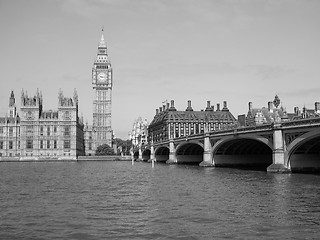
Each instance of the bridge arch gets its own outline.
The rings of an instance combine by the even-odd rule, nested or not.
[[[150,159],[151,155],[151,150],[147,148],[143,150],[142,153],[142,160],[144,161],[148,161]]]
[[[139,158],[139,150],[135,150],[133,154],[133,158],[134,160],[138,160]]]
[[[181,143],[177,146],[176,151],[176,153],[177,163],[192,164],[198,164],[202,162],[203,161],[203,157],[204,147],[202,143],[194,141],[190,141],[182,143]]]
[[[168,146],[160,146],[155,149],[155,158],[157,162],[167,162],[165,161],[169,160],[169,157],[170,151]]]
[[[320,132],[316,132],[312,131],[314,132],[309,132],[302,135],[298,137],[290,143],[287,147],[287,160],[286,158],[287,163],[290,167],[292,172],[320,172]]]
[[[220,140],[213,146],[213,154],[214,162],[215,166],[224,167],[231,167],[249,169],[257,169],[266,170],[268,166],[273,163],[273,156],[272,158],[273,151],[272,142],[266,138],[259,136],[252,136],[248,136],[240,137],[227,137]]]

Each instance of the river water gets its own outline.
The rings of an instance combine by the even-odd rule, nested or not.
[[[320,176],[303,174],[270,174],[260,171],[252,171],[222,168],[202,168],[197,166],[156,164],[153,169],[149,163],[137,162],[132,166],[130,161],[122,162],[113,162],[4,162],[0,163],[0,239],[259,239],[315,239],[319,237],[320,223]]]

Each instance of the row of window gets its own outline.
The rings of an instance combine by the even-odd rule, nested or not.
[[[106,93],[108,92],[104,91],[97,91],[97,100],[109,100],[110,99],[110,95]]]
[[[47,136],[50,136],[50,132],[51,128],[49,126],[46,128]],[[40,128],[40,135],[43,136],[44,132],[44,128],[42,125]],[[57,128],[55,125],[53,128],[53,132],[56,133],[57,132]]]
[[[9,145],[8,144],[8,149],[13,149],[13,141],[9,141],[8,143]],[[4,142],[2,141],[0,141],[0,149],[4,149]],[[20,148],[20,140],[18,143],[18,148]]]
[[[46,148],[49,149],[51,148],[50,141],[51,140],[47,140],[46,143]],[[40,140],[40,149],[43,149],[44,147],[44,141],[42,140]],[[53,143],[53,148],[56,149],[57,149],[57,140],[54,140]]]
[[[107,132],[97,132],[97,140],[103,140],[107,139]]]
[[[176,138],[176,137],[180,137],[187,136],[195,134],[203,134],[204,132],[204,125],[203,123],[199,124],[175,124],[175,126],[172,122],[170,125],[170,136]],[[153,133],[154,139],[154,141],[160,141],[168,138],[168,136],[167,131],[168,131],[166,126],[161,127],[163,128],[154,129]],[[225,123],[219,124],[221,123],[217,123],[213,124],[209,124],[209,131],[213,131],[225,129],[230,128],[228,127],[234,124],[230,123]]]
[[[44,149],[44,146],[46,146],[46,149],[51,149],[49,148],[57,149],[57,140],[53,140],[53,145],[50,140],[47,140],[46,142],[42,140],[40,140],[40,146],[39,144],[40,149]],[[33,142],[35,142],[31,139],[27,139],[26,142],[26,149],[33,149]],[[70,149],[71,145],[71,141],[69,140],[64,140],[63,144],[63,148],[66,149]]]
[[[27,158],[29,156],[31,156],[32,158],[33,154],[34,153],[28,153],[30,154],[26,153]],[[65,156],[69,156],[72,154],[68,153],[69,154],[64,153],[62,154]],[[55,157],[57,157],[57,154],[55,153],[52,155]],[[44,156],[46,156],[41,153],[40,155],[41,157]],[[48,153],[47,156],[48,157],[51,155]]]
[[[64,129],[64,136],[70,136],[71,134],[71,130],[70,126],[65,126]],[[33,135],[33,131],[34,127],[32,126],[27,126],[26,128],[26,132],[28,136]],[[51,135],[51,127],[49,126],[47,127],[46,128],[46,135],[49,136]],[[40,126],[39,132],[40,136],[43,136],[44,134],[44,127],[42,126]],[[57,132],[57,126],[54,126],[53,129],[53,133],[56,134]]]
[[[107,126],[107,121],[108,123],[107,118],[103,117],[98,117],[97,120],[97,125],[100,126]]]
[[[101,104],[97,104],[96,107],[96,112],[99,113],[106,113],[110,112],[110,105]]]
[[[110,67],[110,65],[98,65],[97,64],[96,69],[109,69]]]
[[[20,155],[20,153],[15,153],[14,155],[11,151],[8,155],[7,153],[7,156],[12,157],[16,156],[17,157],[21,156]],[[3,155],[0,151],[0,157],[4,156],[6,155]]]
[[[13,136],[14,130],[14,128],[12,127],[10,127],[8,128],[9,136]],[[0,127],[0,134],[2,134],[6,131],[4,131],[4,127]],[[20,137],[20,130],[18,134],[19,134]],[[19,128],[18,128],[19,130],[21,129]]]

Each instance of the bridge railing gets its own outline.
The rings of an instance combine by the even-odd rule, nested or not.
[[[283,122],[281,123],[282,127],[300,126],[305,126],[316,125],[320,124],[320,117],[315,117],[317,118],[308,118],[296,120]]]
[[[236,126],[228,127],[228,129],[214,130],[207,133],[211,136],[215,136],[233,134],[239,134],[247,132],[265,131],[269,131],[273,129],[275,127],[273,122],[270,124],[266,124],[255,126]],[[279,126],[283,128],[298,127],[319,126],[320,124],[320,117],[315,117],[317,118],[309,118],[296,120],[288,121],[281,122]],[[174,137],[174,141],[184,140],[188,141],[189,140],[202,138],[204,134],[205,133],[198,133],[196,134],[182,136],[175,138]],[[169,139],[162,142],[163,143],[169,143]],[[161,144],[162,143],[157,143],[157,144]]]

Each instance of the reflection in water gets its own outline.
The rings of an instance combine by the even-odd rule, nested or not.
[[[147,163],[135,163],[132,167],[131,162],[107,162],[53,163],[1,163],[0,174],[1,191],[0,202],[0,239],[34,239],[38,238],[51,239],[159,239],[199,239],[230,238],[251,239],[262,238],[269,239],[316,238],[320,222],[320,201],[318,196],[320,192],[319,175],[289,174],[268,174],[264,172],[232,169],[210,168],[201,168],[196,166],[156,164],[154,169]]]

